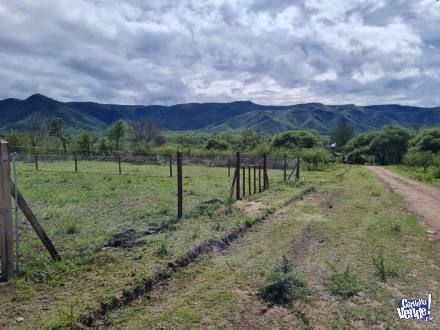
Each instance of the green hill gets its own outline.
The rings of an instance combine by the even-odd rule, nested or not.
[[[318,103],[301,104],[289,106],[265,106],[246,101],[240,101],[229,103],[194,103],[169,106],[117,105],[86,102],[60,102],[42,95],[36,94],[24,100],[12,99],[7,99],[0,101],[0,130],[4,132],[12,129],[21,130],[26,130],[30,122],[37,119],[44,122],[48,122],[55,117],[62,117],[68,129],[95,131],[102,131],[113,122],[120,118],[130,121],[134,121],[147,118],[155,118],[163,128],[171,131],[194,130],[214,131],[235,130],[250,128],[263,133],[273,134],[283,131],[297,129],[318,131],[324,134],[329,134],[339,123],[344,122],[348,123],[358,132],[378,129],[388,124],[397,124],[405,127],[417,129],[423,127],[440,126],[440,108],[429,108],[394,105],[361,106],[349,105],[325,105]]]

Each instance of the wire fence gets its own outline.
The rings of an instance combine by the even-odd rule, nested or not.
[[[16,152],[16,158],[21,170],[51,172],[73,172],[103,174],[135,174],[151,176],[173,176],[176,159],[176,155],[156,155],[152,156],[138,155],[126,155],[108,156],[98,155],[58,154],[36,154],[22,153]],[[219,157],[187,157],[183,154],[182,161],[182,166],[195,166],[201,169],[196,174],[197,176],[210,175],[205,171],[201,168],[226,168],[229,178],[231,175],[231,168],[235,168],[236,164],[236,160],[235,155]],[[295,157],[267,157],[267,168],[274,170],[283,170],[287,163],[287,169],[293,167],[296,161]],[[241,166],[263,166],[262,161],[262,157],[251,156],[241,158]]]

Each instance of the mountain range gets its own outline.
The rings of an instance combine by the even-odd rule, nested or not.
[[[440,107],[429,108],[397,105],[385,105],[357,106],[352,104],[342,105],[326,105],[319,103],[310,103],[287,106],[276,106],[260,105],[247,101],[239,101],[228,103],[197,103],[179,104],[170,106],[152,105],[126,105],[104,104],[89,102],[61,102],[39,94],[35,94],[24,100],[9,98],[0,101],[0,131],[5,132],[11,130],[26,130],[30,122],[36,120],[48,123],[52,118],[59,117],[63,119],[66,128],[74,130],[103,131],[112,123],[120,118],[129,121],[135,121],[148,118],[154,118],[163,129],[174,131],[196,130],[207,131],[216,131],[237,130],[248,128],[267,134],[273,134],[284,131],[297,129],[304,130],[315,130],[323,134],[329,134],[341,123],[346,123],[350,125],[358,132],[362,132],[379,129],[388,124],[395,124],[410,128],[417,129],[424,127],[440,126]]]

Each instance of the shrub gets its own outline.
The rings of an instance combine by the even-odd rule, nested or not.
[[[306,285],[302,277],[297,273],[293,271],[293,265],[284,255],[281,263],[277,265],[265,275],[263,286],[260,289],[260,295],[263,300],[270,305],[277,305],[275,304],[283,305],[288,304],[295,300],[306,298],[309,294],[309,290]]]
[[[388,278],[393,277],[397,277],[398,273],[396,268],[385,264],[385,260],[383,250],[380,250],[377,254],[376,256],[372,256],[374,267],[375,265],[376,271],[376,275],[378,275],[383,282],[386,282]]]
[[[160,240],[156,246],[155,252],[156,256],[160,257],[164,257],[168,255],[169,253],[169,243],[167,238],[164,238]]]
[[[337,270],[335,266],[330,266],[331,275],[327,283],[327,287],[329,288],[332,293],[344,297],[349,297],[353,296],[357,294],[359,290],[359,286],[357,277],[351,272],[349,267],[347,266],[345,270],[341,272]]]

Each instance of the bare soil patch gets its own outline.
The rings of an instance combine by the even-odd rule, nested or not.
[[[266,209],[267,206],[263,202],[259,200],[252,201],[244,200],[240,200],[242,201],[237,201],[236,204],[239,208],[243,208],[246,214],[252,216],[257,214],[262,211]]]

